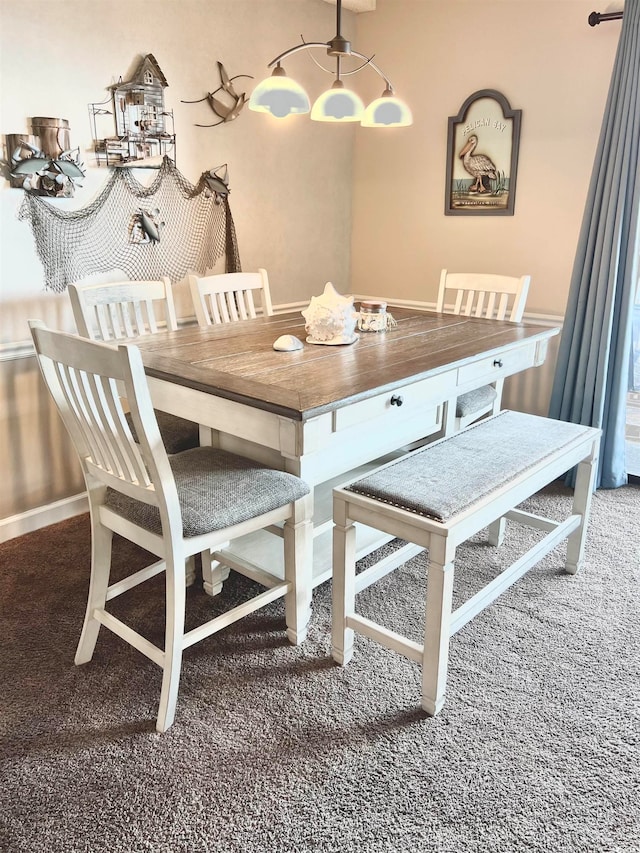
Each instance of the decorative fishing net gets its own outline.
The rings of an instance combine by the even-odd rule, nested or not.
[[[139,183],[128,168],[115,168],[100,193],[90,204],[76,211],[61,211],[41,197],[26,192],[18,215],[20,220],[28,220],[33,230],[37,251],[45,271],[45,288],[57,292],[63,292],[68,284],[98,273],[120,269],[131,279],[157,279],[165,274],[175,283],[190,271],[201,274],[212,268],[218,259],[224,256],[226,272],[241,272],[241,267],[234,225],[226,193],[217,193],[211,182],[211,173],[204,172],[195,187],[179,172],[172,160],[165,156],[156,177],[148,188]]]

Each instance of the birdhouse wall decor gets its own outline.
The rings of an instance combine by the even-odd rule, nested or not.
[[[448,118],[448,132],[445,210],[446,215],[514,215],[519,142],[522,110],[512,110],[506,97],[497,91],[486,89],[475,92],[465,100],[458,114]]]
[[[95,155],[97,164],[120,165],[140,160],[155,160],[158,166],[165,155],[175,161],[176,138],[173,125],[173,111],[166,109],[164,91],[168,83],[154,56],[148,53],[141,58],[131,79],[124,82],[121,77],[117,83],[109,87],[111,94],[106,101],[89,104],[89,110]],[[112,126],[105,127],[105,121]],[[106,127],[107,135],[102,135]]]

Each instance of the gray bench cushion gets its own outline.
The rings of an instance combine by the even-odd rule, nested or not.
[[[506,410],[497,415],[472,426],[434,444],[420,449],[348,486],[349,490],[438,521],[445,521],[584,433],[590,431],[588,427]]]
[[[184,536],[189,537],[228,527],[290,503],[308,494],[310,490],[306,483],[294,475],[271,469],[251,460],[216,448],[200,447],[168,457],[174,476],[182,515]],[[161,533],[160,515],[157,508],[143,503],[108,488],[105,504],[119,514],[155,533]]]

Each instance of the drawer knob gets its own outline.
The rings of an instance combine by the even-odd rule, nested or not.
[[[495,359],[493,363],[494,366],[497,367],[501,368],[503,366],[503,362],[502,359]]]
[[[403,402],[403,397],[398,395],[394,395],[391,397],[390,404],[393,406],[398,406],[398,407],[402,406]]]

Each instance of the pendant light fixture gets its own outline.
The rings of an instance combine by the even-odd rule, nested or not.
[[[317,121],[345,123],[359,121],[363,127],[399,127],[412,125],[412,115],[408,106],[395,95],[391,82],[371,58],[353,49],[350,42],[341,35],[341,10],[342,0],[336,0],[336,35],[328,42],[305,42],[288,49],[272,60],[267,67],[273,68],[272,74],[255,87],[249,101],[249,110],[268,113],[278,118],[285,118],[289,115],[311,113],[311,119]],[[313,57],[318,66],[335,77],[333,85],[319,96],[312,107],[308,96],[303,87],[287,75],[281,63],[288,57],[303,50],[313,50],[319,48],[326,49],[327,55],[335,59],[335,70],[325,68]],[[359,96],[345,85],[343,78],[357,73],[365,67],[371,67],[385,82],[385,88],[381,96],[366,107]],[[354,70],[343,70],[344,57],[353,57],[363,61]]]

